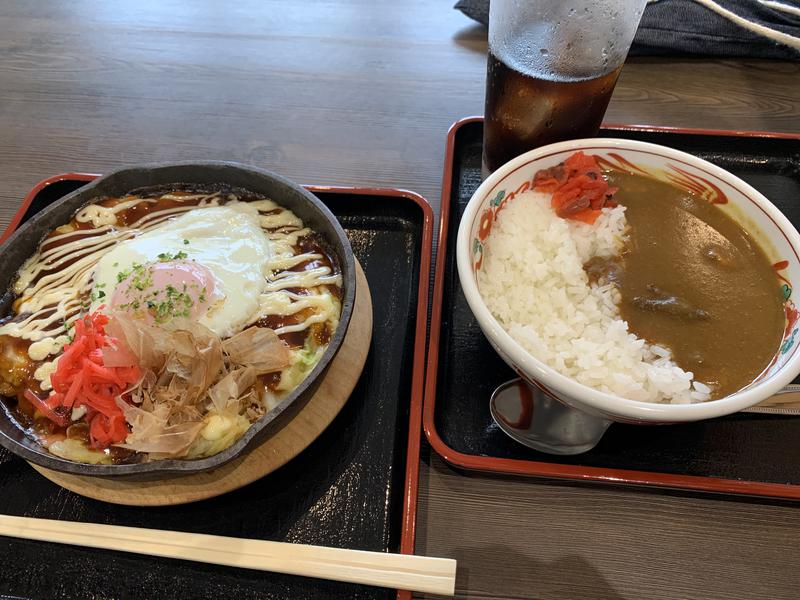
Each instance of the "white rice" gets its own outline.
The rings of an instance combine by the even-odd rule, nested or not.
[[[633,400],[682,404],[709,400],[710,389],[674,363],[668,349],[650,344],[630,333],[618,310],[619,292],[611,284],[591,286],[582,265],[595,256],[606,257],[618,254],[625,240],[626,220],[623,207],[605,208],[594,225],[558,218],[550,206],[550,194],[528,192],[519,195],[501,210],[484,245],[482,266],[478,273],[479,290],[490,311],[511,336],[531,354],[562,374],[590,387]]]

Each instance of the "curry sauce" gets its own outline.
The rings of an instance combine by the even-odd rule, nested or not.
[[[715,205],[667,183],[647,177],[614,171],[606,174],[610,185],[620,188],[613,199],[626,208],[629,239],[620,257],[608,260],[593,259],[585,267],[590,279],[615,283],[621,297],[619,309],[631,332],[652,344],[669,348],[675,361],[683,370],[694,372],[694,379],[711,386],[713,399],[736,392],[751,383],[772,361],[780,345],[784,327],[783,298],[777,277],[765,252],[745,229]]]

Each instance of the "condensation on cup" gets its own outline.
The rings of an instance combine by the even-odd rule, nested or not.
[[[592,2],[565,0],[491,0],[490,12],[483,155],[484,177],[513,158],[531,149],[554,142],[596,136],[647,0],[597,0]]]

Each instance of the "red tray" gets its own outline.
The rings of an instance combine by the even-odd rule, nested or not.
[[[455,233],[464,206],[481,181],[480,162],[483,118],[473,117],[456,122],[448,133],[442,190],[440,231],[435,273],[423,419],[424,431],[433,449],[453,466],[468,470],[561,479],[795,499],[800,499],[800,417],[738,414],[720,419],[680,425],[652,427],[614,424],[599,445],[591,452],[573,457],[553,456],[531,450],[507,438],[492,421],[488,409],[488,397],[496,385],[516,376],[488,345],[464,299],[458,281],[454,255]],[[800,135],[765,132],[720,131],[629,125],[606,125],[599,135],[648,141],[685,150],[723,166],[759,188],[798,226],[800,222]]]
[[[286,538],[286,524],[297,518],[302,523],[311,498],[284,499],[295,513],[232,531],[223,521],[237,519],[213,515],[220,511],[229,511],[239,505],[255,507],[275,476],[282,482],[292,479],[291,469],[308,468],[304,456],[310,452],[319,459],[335,461],[321,470],[336,472],[350,459],[347,455],[334,456],[313,445],[276,473],[241,490],[196,505],[221,524],[206,527],[203,532],[414,554],[425,359],[426,324],[434,216],[428,201],[414,192],[396,189],[305,186],[325,203],[355,237],[353,247],[373,285],[373,300],[387,306],[382,327],[395,330],[382,342],[394,348],[374,357],[378,333],[374,333],[372,355],[352,397],[393,413],[379,416],[396,434],[379,443],[363,442],[377,455],[375,464],[353,465],[354,475],[362,469],[381,469],[381,477],[359,477],[372,483],[354,481],[334,495],[344,499],[326,504],[328,526],[322,533],[297,524]],[[363,599],[395,597],[391,590],[334,584],[310,579],[245,572],[206,566],[191,577],[186,566],[144,557],[121,559],[109,555],[108,570],[121,576],[119,598],[137,597],[136,587],[125,583],[124,577],[135,578],[145,571],[155,578],[161,569],[175,582],[160,591],[166,596],[203,597],[215,590],[270,598],[342,595]],[[111,506],[63,493],[0,447],[0,484],[21,492],[0,500],[0,512],[42,517],[100,521],[160,528],[196,529],[197,512],[189,507],[154,509]],[[90,574],[81,572],[82,583],[70,584],[70,576],[57,583],[58,572],[42,577],[25,571],[24,564],[36,564],[35,554],[49,554],[54,546],[14,540],[0,554],[6,561],[18,559],[23,571],[0,576],[0,595],[50,597],[56,588],[71,597],[91,597],[100,589],[116,597],[115,592]],[[29,192],[0,240],[5,240],[23,221],[64,195],[99,176],[86,173],[64,173],[41,181]],[[375,421],[357,411],[349,422],[340,415],[322,436],[334,429],[359,439],[370,435],[365,426]],[[381,387],[380,376],[396,372],[396,377],[410,381],[387,393],[398,398],[386,401],[371,394]],[[57,560],[66,567],[72,561],[91,567],[92,551],[70,548],[67,561]],[[360,234],[383,240],[376,248],[358,243]],[[407,325],[397,328],[393,315],[407,312]],[[30,502],[28,498],[48,497],[59,498],[55,504]],[[384,498],[378,503],[359,500],[358,493]],[[396,262],[396,272],[385,266],[401,253],[408,260]],[[391,293],[393,279],[403,298],[379,297]],[[397,600],[411,600],[411,592],[397,591]],[[362,514],[349,517],[344,513],[348,506]],[[216,575],[229,585],[208,583]],[[322,494],[325,490],[313,489],[305,494]],[[358,531],[347,531],[349,522]],[[187,581],[178,589],[180,577]],[[357,460],[371,461],[368,455]]]

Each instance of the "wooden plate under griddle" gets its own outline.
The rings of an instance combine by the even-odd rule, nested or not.
[[[370,291],[362,267],[356,261],[356,294],[354,307],[348,330],[341,347],[316,391],[303,408],[282,427],[259,445],[247,451],[240,457],[215,470],[151,481],[121,477],[106,478],[75,475],[54,471],[31,463],[34,469],[56,484],[80,495],[111,503],[140,506],[157,506],[182,504],[207,499],[238,489],[263,477],[282,466],[301,452],[326,429],[346,403],[362,372],[370,345],[372,334],[372,307]]]

